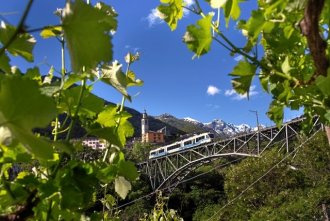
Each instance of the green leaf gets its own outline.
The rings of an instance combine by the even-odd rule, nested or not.
[[[226,27],[228,27],[229,21],[231,17],[233,20],[237,20],[239,18],[240,14],[240,9],[239,4],[240,0],[227,0],[225,5],[224,6],[224,11],[226,22]]]
[[[282,123],[284,115],[284,105],[275,100],[270,104],[270,105],[269,109],[267,113],[267,114],[271,120],[272,120],[276,123],[277,127],[280,127]]]
[[[56,116],[55,105],[53,100],[46,96],[42,95],[36,82],[28,79],[23,79],[17,76],[10,76],[2,79],[0,89],[0,124],[4,125],[8,124],[11,125],[15,125],[21,128],[26,130],[30,130],[37,127],[43,127],[47,126],[52,119]]]
[[[87,69],[93,69],[101,62],[107,62],[112,60],[112,48],[110,32],[116,30],[117,26],[117,22],[115,18],[115,14],[111,8],[103,4],[99,4],[94,8],[81,0],[74,1],[70,1],[69,0],[64,10],[63,21],[63,28],[64,34],[70,54],[72,68],[75,73],[79,73],[84,66]]]
[[[160,13],[160,17],[165,20],[165,21],[169,26],[172,31],[176,29],[178,21],[178,20],[182,19],[183,15],[183,0],[162,0],[160,1],[165,4],[159,5],[157,9]]]
[[[8,146],[1,145],[1,150],[2,148],[3,154],[1,158],[0,157],[0,162],[2,163],[27,162],[31,162],[31,155],[27,153],[27,151],[22,144],[12,144]]]
[[[111,143],[115,144],[121,147],[125,145],[126,141],[126,137],[130,137],[134,134],[134,130],[132,125],[131,124],[128,120],[131,116],[129,113],[125,112],[118,113],[117,111],[117,107],[113,105],[109,105],[106,109],[99,114],[97,119],[96,122],[103,126],[105,128],[92,131],[92,133],[96,135],[100,135],[102,138],[106,139]],[[107,131],[107,137],[103,137],[106,133],[104,132]]]
[[[27,60],[27,61],[31,62],[34,60],[33,57],[32,51],[35,43],[36,43],[36,41],[33,37],[33,36],[27,33],[21,32],[15,39],[7,49],[9,53],[10,53],[15,56],[20,56]],[[0,28],[0,42],[4,45],[8,43],[14,34],[16,30],[16,27],[6,24],[2,22]]]
[[[134,72],[130,70],[128,72],[126,76],[122,71],[122,64],[119,64],[118,61],[114,61],[111,65],[105,65],[99,70],[101,73],[101,77],[104,82],[110,85],[120,92],[123,95],[129,100],[132,98],[128,95],[127,88],[131,86],[141,86],[143,85],[143,81],[139,79],[136,79]]]
[[[10,59],[9,58],[6,54],[7,53],[3,53],[0,57],[0,70],[4,72],[5,73],[11,73]]]
[[[42,80],[39,68],[37,67],[33,67],[35,68],[30,69],[29,68],[24,76],[24,78],[27,78],[35,81],[38,82],[39,86],[40,85],[42,84]]]
[[[286,56],[284,61],[281,66],[281,68],[283,72],[283,73],[288,74],[289,74],[289,72],[291,69],[289,62],[289,58],[290,57]]]
[[[133,71],[129,70],[126,77],[127,81],[127,87],[134,86],[142,86],[144,82],[142,80],[138,79],[136,79],[135,74]]]
[[[266,21],[265,20],[264,15],[262,11],[258,10],[259,11],[253,11],[251,16],[249,20],[247,21],[245,25],[242,26],[242,28],[248,31],[248,34],[252,41],[256,41],[259,35],[263,29]]]
[[[267,92],[269,91],[269,76],[263,73],[260,73],[259,78],[262,88]]]
[[[63,112],[70,113],[68,114],[73,115],[75,113],[76,109],[79,105],[79,109],[78,116],[86,116],[91,118],[96,116],[97,114],[103,110],[104,104],[104,100],[91,93],[86,89],[82,96],[80,106],[78,103],[80,94],[82,89],[82,86],[77,86],[71,88],[64,91],[63,94],[61,102],[59,106],[60,111]]]
[[[103,139],[107,140],[108,142],[117,146],[122,147],[125,145],[125,141],[122,142],[119,136],[118,131],[116,128],[117,127],[103,127],[101,128],[93,129],[89,131],[89,134],[91,134]]]
[[[53,151],[54,153],[53,147],[51,143],[45,139],[36,136],[29,131],[25,130],[23,130],[15,125],[11,125],[10,128],[17,139],[19,139],[19,142],[22,143],[27,150],[32,153],[37,157],[41,158],[42,159],[53,159]]]
[[[209,15],[199,20],[198,20],[196,25],[189,25],[185,34],[183,38],[184,42],[186,43],[188,48],[195,53],[195,55],[199,57],[199,56],[204,54],[208,52],[210,49],[212,41],[211,24],[212,26],[212,17],[213,16]]]
[[[9,128],[12,134],[23,143],[28,150],[37,156],[43,158],[51,158],[53,150],[49,143],[34,136],[31,131],[34,128],[47,126],[52,119],[55,118],[56,114],[54,101],[50,98],[41,94],[41,93],[36,82],[16,76],[12,76],[2,79],[0,89],[0,124]]]
[[[118,195],[123,199],[125,199],[128,193],[132,188],[130,182],[125,179],[124,177],[120,176],[115,179],[115,190]]]
[[[271,92],[276,99],[277,100],[282,102],[286,104],[288,104],[289,101],[292,96],[292,90],[290,86],[290,82],[287,80],[285,80],[280,83],[282,84],[274,84],[271,90]]]
[[[112,164],[104,168],[99,170],[97,174],[97,178],[103,182],[104,183],[108,183],[112,182],[115,178],[118,170],[117,167]]]
[[[328,120],[326,121],[330,122],[330,111],[327,111],[325,115],[323,116]]]
[[[121,70],[122,64],[119,64],[118,61],[114,61],[111,65],[104,66],[101,70],[102,76],[103,81],[109,84],[116,89],[129,100],[131,100],[130,96],[128,95],[127,88],[127,79],[125,75]]]
[[[46,27],[41,31],[40,36],[44,38],[45,39],[52,37],[60,36],[62,33],[62,27],[60,26],[48,26],[50,27]]]
[[[72,73],[74,74],[70,74],[65,80],[63,88],[65,90],[72,86],[73,85],[77,82],[82,80],[86,77],[88,77],[84,74],[76,74]]]
[[[136,168],[134,163],[129,161],[120,161],[118,165],[118,174],[123,176],[129,180],[132,181],[136,180],[136,179],[139,175]]]
[[[139,55],[138,51],[134,56],[133,54],[129,52],[125,57],[125,62],[128,64],[132,64],[136,61],[139,60],[140,55]]]
[[[317,86],[321,91],[324,95],[329,96],[330,96],[330,76],[328,73],[327,77],[321,76],[319,76],[316,80],[316,84]]]
[[[240,61],[234,68],[233,72],[229,75],[234,77],[232,81],[233,88],[240,94],[244,94],[247,93],[248,98],[249,96],[249,92],[252,80],[255,74],[256,70],[256,66],[246,61]]]

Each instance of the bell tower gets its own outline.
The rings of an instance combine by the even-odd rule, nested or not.
[[[146,135],[149,131],[148,115],[147,114],[145,109],[144,112],[142,116],[141,123],[141,128],[142,142],[146,142]]]

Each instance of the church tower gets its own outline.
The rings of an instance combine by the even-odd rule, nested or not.
[[[141,128],[142,142],[146,142],[146,135],[149,131],[148,115],[147,114],[145,109],[144,112],[142,116],[141,123]]]

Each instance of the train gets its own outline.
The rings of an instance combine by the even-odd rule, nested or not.
[[[207,132],[208,133],[204,133],[192,136],[188,138],[173,143],[165,146],[160,147],[149,152],[149,159],[157,158],[158,157],[165,156],[165,155],[177,152],[194,147],[195,147],[202,144],[211,142],[214,138],[214,134]]]

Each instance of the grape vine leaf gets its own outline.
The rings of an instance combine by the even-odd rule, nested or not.
[[[47,126],[51,120],[55,118],[56,114],[54,101],[50,98],[44,95],[42,95],[37,83],[28,79],[23,79],[18,76],[10,76],[1,80],[0,93],[0,124],[9,128],[14,137],[19,139],[30,152],[41,158],[52,158],[53,149],[51,145],[44,140],[38,138],[32,134],[32,129],[34,128]]]
[[[111,65],[104,65],[100,70],[102,78],[104,82],[110,85],[120,92],[123,95],[131,102],[131,98],[127,91],[127,87],[134,86],[139,86],[143,85],[143,81],[139,79],[136,79],[135,76],[134,72],[130,70],[128,72],[126,76],[122,71],[122,64],[119,64],[118,61],[114,61]]]
[[[199,20],[198,20],[196,25],[191,25],[187,26],[187,30],[183,38],[183,40],[186,44],[189,49],[195,53],[195,55],[199,57],[199,56],[204,54],[208,52],[210,49],[212,41],[211,24],[212,26],[212,15],[209,15]]]
[[[327,77],[321,76],[319,76],[316,80],[316,84],[317,86],[321,91],[324,95],[329,96],[330,96],[330,76],[329,73]],[[328,73],[330,72],[329,70]]]
[[[5,73],[11,73],[10,59],[9,58],[4,52],[0,57],[0,70],[4,72]]]
[[[35,68],[31,68],[27,70],[25,76],[24,74],[24,78],[27,78],[35,81],[40,85],[42,85],[42,79],[39,68],[37,67],[33,67]]]
[[[115,190],[118,195],[123,199],[125,199],[128,193],[131,189],[132,188],[130,182],[125,179],[124,177],[120,176],[118,176],[115,180]]]
[[[119,146],[122,147],[125,145],[126,141],[126,137],[129,137],[133,135],[134,131],[133,127],[129,121],[128,120],[131,116],[130,114],[124,111],[119,113],[118,113],[117,109],[119,109],[117,107],[113,105],[109,105],[105,110],[100,113],[99,114],[97,120],[95,121],[104,127],[106,127],[102,130],[108,130],[108,136],[111,136],[106,138],[103,136],[101,137],[106,139],[110,142]],[[100,135],[104,134],[101,130],[97,130],[92,133],[96,132]]]
[[[267,113],[267,114],[271,120],[273,120],[276,124],[279,128],[282,123],[284,115],[284,105],[280,103],[276,100],[274,100],[270,105],[269,109]]]
[[[237,20],[239,18],[240,14],[240,9],[239,4],[240,0],[227,0],[224,6],[224,11],[226,23],[226,27],[228,27],[229,22],[230,18]]]
[[[134,86],[142,86],[144,82],[142,80],[138,79],[136,79],[136,76],[134,72],[130,70],[129,70],[126,77],[127,81],[127,87]]]
[[[79,103],[78,105],[79,98],[82,88],[82,86],[76,86],[63,91],[63,94],[61,102],[59,106],[59,110],[62,112],[69,113],[70,115],[74,115],[75,111],[79,104],[80,108],[78,114],[78,116],[82,116],[93,117],[103,110],[104,104],[104,100],[91,93],[84,93],[81,99],[80,105]]]
[[[136,168],[134,163],[129,161],[128,161],[123,160],[119,162],[118,167],[118,173],[131,181],[134,181],[138,176],[139,175]]]
[[[283,72],[283,73],[288,74],[289,74],[289,72],[291,69],[289,62],[289,58],[287,55],[284,61],[281,66],[281,68]]]
[[[110,32],[116,30],[117,24],[113,10],[109,7],[99,3],[95,8],[81,0],[77,0],[75,1],[68,1],[64,10],[63,21],[63,28],[64,34],[70,54],[72,68],[76,74],[80,72],[84,66],[87,69],[93,69],[101,62],[107,62],[112,60],[112,46]]]
[[[183,15],[183,0],[161,0],[161,1],[163,4],[159,6],[158,6],[157,10],[158,10],[160,14],[160,18],[165,20],[166,22],[169,26],[172,31],[176,29],[178,21],[178,20],[182,19]]]
[[[33,57],[32,51],[36,42],[32,35],[23,32],[19,34],[18,35],[8,48],[7,47],[8,52],[15,56],[20,56],[30,62],[33,62],[34,58]],[[3,22],[1,22],[0,29],[0,42],[4,45],[10,41],[16,30],[16,27],[10,25]]]
[[[230,74],[230,75],[235,77],[232,79],[232,83],[233,87],[239,94],[243,94],[247,93],[248,98],[249,96],[249,91],[253,77],[254,77],[256,70],[256,66],[246,61],[240,61],[234,68],[234,69]]]
[[[263,30],[265,22],[266,22],[262,11],[258,10],[259,11],[252,11],[251,17],[250,18],[245,24],[241,26],[241,28],[248,31],[248,34],[251,39],[253,42],[256,41],[261,31]]]
[[[41,31],[40,36],[44,38],[45,39],[52,37],[60,36],[62,33],[62,27],[60,26],[49,26],[47,27],[46,27]]]

